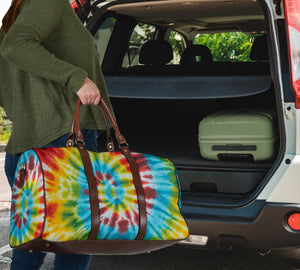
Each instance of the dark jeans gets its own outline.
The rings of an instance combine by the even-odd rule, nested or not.
[[[41,266],[46,255],[46,253],[39,253],[35,252],[31,253],[14,249],[13,254],[11,266],[11,270],[38,270]],[[54,265],[54,270],[84,270],[88,269],[91,257],[92,256],[86,255],[70,254],[56,253]],[[16,155],[12,155],[6,152],[5,165],[5,172],[9,183],[12,188],[14,180],[14,176],[17,164],[20,154]],[[93,130],[82,130],[84,138],[85,144],[85,149],[93,151],[97,151],[97,131]],[[45,147],[64,147],[69,134],[67,134],[45,146]]]

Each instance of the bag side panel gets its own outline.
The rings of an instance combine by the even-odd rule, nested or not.
[[[147,230],[144,240],[173,240],[186,239],[189,234],[186,222],[182,215],[179,207],[180,203],[180,192],[176,170],[174,165],[170,160],[163,158],[151,155],[135,153],[131,153],[139,166],[140,174],[145,194],[147,210]]]
[[[89,188],[81,156],[77,148],[52,148],[40,149],[36,150],[40,158],[44,173],[45,179],[46,203],[47,210],[45,227],[42,239],[61,242],[59,241],[83,240],[88,238],[91,228],[91,215],[89,193]]]
[[[12,192],[11,217],[10,222],[10,244],[13,248],[17,246],[41,237],[43,231],[45,216],[45,202],[44,185],[43,174],[38,156],[33,150],[30,150],[25,152],[20,156],[15,174],[15,179]],[[25,169],[24,185],[20,188],[20,170],[23,165]]]

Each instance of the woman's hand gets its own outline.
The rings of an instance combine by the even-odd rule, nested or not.
[[[86,78],[81,88],[76,93],[80,99],[82,104],[84,105],[91,104],[98,105],[100,101],[100,91],[93,81],[92,81],[88,78]]]

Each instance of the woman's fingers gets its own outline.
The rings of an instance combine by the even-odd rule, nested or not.
[[[98,105],[100,102],[101,97],[99,93],[99,96],[96,97],[93,104],[96,105]]]
[[[98,88],[95,84],[96,83],[92,82],[89,78],[86,78],[81,88],[76,93],[80,99],[82,104],[84,105],[91,104],[98,105],[100,101],[101,95],[100,97],[100,92]]]

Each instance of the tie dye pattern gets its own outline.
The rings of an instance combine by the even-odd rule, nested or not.
[[[70,148],[58,148],[36,149],[26,152],[21,156],[23,161],[26,161],[26,179],[24,187],[20,190],[14,187],[13,198],[22,193],[29,193],[37,198],[33,200],[32,209],[38,208],[39,217],[40,230],[32,229],[32,233],[28,232],[30,226],[35,229],[34,218],[27,227],[19,222],[20,229],[14,224],[11,228],[11,233],[10,237],[12,246],[16,246],[36,238],[52,241],[66,241],[87,239],[91,229],[91,214],[89,194],[89,188],[80,153],[76,147]],[[139,217],[137,197],[129,164],[121,152],[114,152],[96,153],[88,151],[91,161],[93,171],[97,185],[100,214],[100,228],[96,239],[121,239],[134,240],[138,234],[139,226]],[[185,239],[188,235],[188,230],[185,221],[181,215],[179,207],[180,203],[178,181],[174,165],[168,159],[143,154],[131,153],[138,166],[145,194],[147,214],[147,230],[144,240],[170,240]],[[29,177],[28,155],[34,155],[36,176]],[[23,205],[17,201],[14,213],[23,213]],[[40,192],[31,193],[36,190]],[[18,174],[16,173],[16,183]],[[29,234],[29,238],[24,237]]]
[[[87,239],[91,228],[90,208],[89,197],[89,189],[87,180],[79,151],[75,148],[51,148],[46,149],[36,149],[42,165],[44,174],[46,198],[46,219],[45,226],[42,238],[46,240],[57,241],[63,241],[83,239]]]
[[[17,246],[37,238],[41,237],[45,218],[45,207],[44,192],[43,177],[38,157],[34,151],[31,150],[24,153],[20,158],[18,164],[18,168],[22,164],[26,164],[26,170],[24,186],[19,188],[20,178],[20,170],[17,170],[15,174],[15,179],[12,194],[11,216],[10,221],[10,246]]]
[[[123,158],[123,154],[114,152],[108,153],[95,153],[89,152],[92,165],[98,189],[98,193],[100,213],[100,228],[97,239],[126,239],[133,240],[136,238],[138,231],[138,223],[139,217],[136,191],[134,185],[132,175],[127,160],[121,161],[123,166],[119,166],[120,158],[119,160],[120,154]]]
[[[90,152],[90,156],[98,187],[100,214],[101,212],[100,228],[98,239],[134,239],[137,237],[139,220],[137,200],[133,180],[128,162],[121,152],[105,153],[100,154]],[[144,240],[155,240],[162,239],[166,240],[177,239],[182,239],[187,237],[186,224],[180,213],[178,205],[179,197],[177,177],[174,166],[169,160],[154,156],[132,153],[132,154],[138,165],[145,194],[147,213],[147,231]],[[106,171],[106,175],[103,175],[102,171]],[[119,166],[119,162],[124,166]]]

